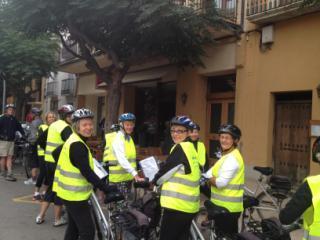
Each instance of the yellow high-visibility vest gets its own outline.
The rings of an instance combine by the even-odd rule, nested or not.
[[[41,148],[39,144],[37,146],[37,152],[38,156],[42,156],[42,158],[45,154],[45,153],[44,149]],[[47,130],[45,129],[48,129],[48,125],[44,124],[42,124],[39,126],[39,130],[40,128],[43,132]]]
[[[133,176],[122,168],[117,159],[117,166],[110,166],[109,169],[109,181],[113,183],[116,183],[133,180]],[[132,138],[130,136],[129,141],[125,139],[125,136],[121,135],[121,139],[124,143],[125,151],[125,155],[132,167],[136,169],[136,150],[135,145]]]
[[[312,206],[311,206],[307,209],[303,215],[303,220],[304,234],[303,239],[306,240],[320,240],[320,175],[316,175],[318,176],[311,176],[306,178],[306,180],[310,188],[312,195]]]
[[[53,191],[57,193],[60,198],[69,201],[83,201],[89,199],[93,188],[91,184],[85,178],[81,173],[80,170],[73,165],[70,160],[70,148],[71,144],[77,142],[81,142],[87,147],[89,159],[88,159],[90,167],[93,171],[94,167],[93,159],[89,148],[77,134],[73,133],[68,139],[63,146],[60,154],[56,169],[54,178]]]
[[[61,137],[61,134],[63,130],[64,130],[66,126],[69,126],[66,122],[62,120],[58,120],[50,125],[48,129],[48,131],[47,142],[45,152],[45,161],[48,162],[54,163],[55,162],[53,156],[52,157],[52,152],[59,146],[63,144],[64,142]]]
[[[184,167],[180,168],[171,178],[162,185],[160,201],[162,207],[179,211],[189,213],[195,213],[199,211],[200,203],[200,190],[199,181],[201,176],[201,172],[200,172],[198,155],[192,143],[188,142],[179,143],[187,157],[191,170],[191,174],[185,174]],[[175,145],[171,150],[171,152],[177,146]]]
[[[112,149],[112,145],[115,138],[117,134],[117,132],[113,132],[105,134],[105,147],[103,155],[103,162],[115,162],[117,161]]]
[[[200,166],[204,167],[203,166],[205,165],[206,159],[206,151],[205,146],[203,142],[198,141],[197,144],[197,150],[199,161]]]
[[[212,175],[217,178],[219,171],[224,162],[228,157],[233,156],[237,160],[239,167],[237,173],[227,186],[223,188],[219,188],[212,186],[211,189],[211,201],[215,204],[219,206],[227,208],[231,212],[243,212],[243,201],[245,172],[244,171],[244,162],[242,157],[238,149],[231,150],[231,152],[224,155],[220,158],[212,168]]]

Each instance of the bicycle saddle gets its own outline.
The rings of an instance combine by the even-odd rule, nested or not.
[[[267,176],[272,175],[273,171],[273,168],[269,167],[264,167],[254,166],[253,169],[261,173],[262,174]]]
[[[244,196],[243,201],[243,205],[244,209],[250,208],[256,206],[260,205],[259,204],[259,200],[256,198],[251,196],[245,195]]]
[[[118,202],[123,200],[125,199],[124,195],[120,192],[110,192],[108,195],[107,193],[104,203],[107,204],[114,202]]]
[[[229,210],[223,207],[219,206],[216,205],[209,200],[206,200],[204,203],[204,205],[208,213],[208,220],[213,220],[219,217],[220,216],[221,218],[221,215],[228,214],[230,213]]]

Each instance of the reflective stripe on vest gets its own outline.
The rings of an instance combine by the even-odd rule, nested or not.
[[[307,209],[303,215],[304,239],[309,240],[320,240],[320,187],[320,175],[315,176],[307,177],[306,180],[308,184],[312,194],[312,206],[311,206]]]
[[[123,182],[132,180],[133,178],[132,174],[131,174],[126,171],[122,167],[118,162],[117,160],[112,160],[109,162],[117,162],[117,166],[110,166],[109,169],[109,181],[115,183]],[[126,158],[130,163],[133,168],[136,169],[136,152],[135,145],[132,138],[130,137],[129,136],[129,141],[125,139],[125,137],[122,132],[118,132],[115,137],[114,139],[118,137],[120,137],[122,142],[123,142],[125,150],[125,156]]]
[[[44,156],[45,154],[44,148],[43,150],[40,146],[41,145],[37,145],[37,152],[38,156]],[[44,124],[42,124],[39,126],[39,130],[40,129],[44,132],[47,128],[48,130],[48,125]]]
[[[117,135],[117,132],[113,132],[105,134],[105,147],[103,155],[103,162],[114,161],[116,161],[116,157],[115,157],[112,149],[112,145],[114,140]]]
[[[48,133],[46,146],[45,153],[45,161],[54,163],[55,162],[53,156],[52,157],[52,152],[59,146],[64,143],[64,142],[61,137],[61,134],[65,127],[69,126],[66,122],[62,120],[58,120],[50,125],[48,129]]]
[[[198,141],[197,144],[197,151],[199,159],[199,162],[200,166],[204,166],[206,161],[206,153],[205,144],[204,146],[203,142]]]
[[[92,192],[92,186],[81,173],[80,170],[73,165],[70,160],[70,147],[72,143],[79,142],[83,143],[86,147],[88,151],[89,155],[89,160],[88,158],[90,168],[93,170],[94,166],[93,159],[89,148],[77,134],[73,133],[68,139],[63,146],[60,154],[55,173],[54,181],[53,186],[53,191],[55,191],[59,197],[65,200],[72,201],[82,201],[87,200],[90,196]]]
[[[243,192],[244,182],[244,163],[241,155],[238,149],[235,149],[230,152],[222,156],[212,168],[212,175],[218,178],[219,171],[225,160],[229,157],[233,157],[238,161],[239,168],[236,174],[226,187],[219,188],[212,186],[211,189],[211,201],[215,204],[227,208],[231,212],[243,212],[243,196],[244,190]]]
[[[176,210],[188,213],[195,213],[199,211],[200,203],[200,191],[199,182],[201,174],[199,166],[199,162],[198,155],[194,147],[193,143],[189,142],[183,142],[179,144],[187,157],[191,170],[191,174],[186,174],[183,167],[178,170],[173,176],[162,185],[160,201],[162,207]],[[171,150],[171,152],[177,146],[175,145]]]

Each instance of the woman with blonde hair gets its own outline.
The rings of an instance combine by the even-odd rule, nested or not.
[[[42,149],[37,143],[37,152],[39,164],[39,167],[40,171],[36,181],[35,190],[33,198],[34,202],[36,200],[42,200],[44,194],[46,189],[47,189],[48,184],[46,176],[46,170],[44,158],[44,149]],[[57,117],[55,113],[51,111],[50,111],[46,113],[45,118],[45,123],[39,126],[37,136],[40,136],[48,127],[51,124],[56,121]],[[44,187],[44,189],[45,189],[42,195],[40,193],[40,189],[43,183]]]

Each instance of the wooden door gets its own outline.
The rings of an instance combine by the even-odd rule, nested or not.
[[[309,174],[310,162],[310,146],[309,127],[311,116],[311,101],[299,101],[297,102],[277,102],[276,104],[275,125],[274,123],[275,128],[273,152],[275,168],[276,174],[284,175],[290,177],[295,182],[300,182]]]
[[[216,153],[219,149],[219,139],[218,130],[221,124],[230,123],[234,123],[234,98],[229,99],[222,99],[212,100],[208,101],[207,108],[207,152],[210,159],[213,162],[216,158]]]

